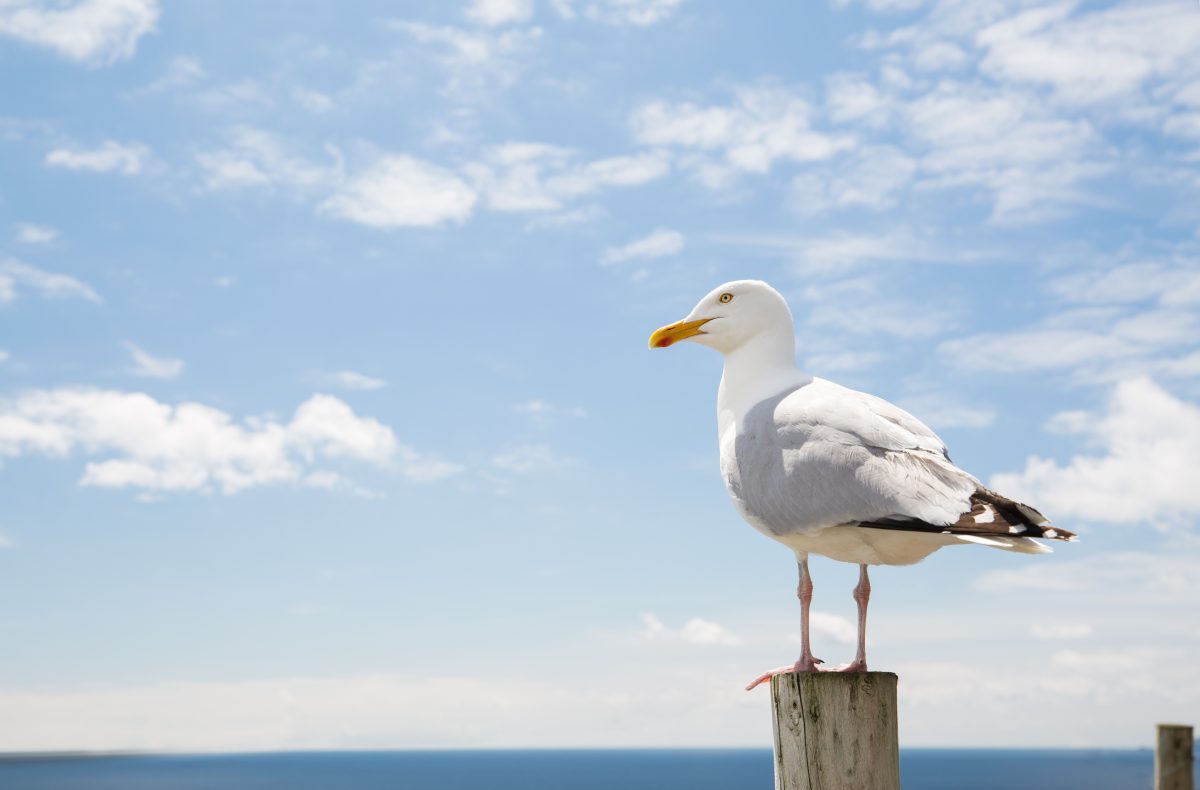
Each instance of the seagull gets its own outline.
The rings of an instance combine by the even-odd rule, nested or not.
[[[683,340],[705,345],[723,354],[724,367],[717,398],[720,468],[728,494],[742,518],[759,531],[793,550],[798,563],[802,653],[794,664],[767,671],[748,684],[747,691],[779,674],[821,671],[811,652],[808,620],[813,587],[808,566],[809,553],[859,565],[859,581],[852,594],[858,609],[857,651],[853,662],[827,671],[867,672],[865,644],[867,607],[871,590],[868,565],[913,565],[945,545],[972,544],[1033,555],[1051,552],[1035,538],[1074,541],[1075,534],[1052,526],[1038,510],[992,491],[951,461],[945,444],[928,426],[890,402],[805,373],[796,365],[793,317],[783,296],[764,281],[742,280],[725,283],[707,294],[684,319],[656,330],[649,338],[649,348],[665,348]]]

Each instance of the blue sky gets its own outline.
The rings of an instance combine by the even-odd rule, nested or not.
[[[768,744],[767,696],[740,686],[798,653],[793,558],[739,521],[719,482],[713,413],[720,358],[696,346],[649,353],[644,340],[725,279],[766,278],[790,299],[805,369],[897,401],[938,429],[960,465],[1083,536],[1046,559],[961,547],[873,577],[871,666],[900,673],[906,745],[1145,745],[1157,720],[1194,720],[1200,699],[1189,671],[1200,659],[1200,258],[1200,13],[1193,2],[1051,3],[1022,0],[843,0],[734,6],[701,0],[474,0],[455,4],[12,1],[0,5],[0,472],[6,506],[0,517],[0,749],[197,749]],[[851,657],[854,568],[815,561],[814,652],[833,663]]]

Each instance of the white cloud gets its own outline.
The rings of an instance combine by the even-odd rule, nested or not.
[[[482,162],[469,164],[464,170],[485,198],[489,207],[494,210],[508,212],[550,211],[561,209],[563,196],[555,194],[545,184],[547,172],[560,172],[569,166],[574,154],[568,149],[541,143],[513,142],[489,149]]]
[[[108,139],[97,148],[89,149],[80,149],[56,148],[47,153],[44,161],[47,166],[96,172],[115,172],[122,175],[135,175],[142,172],[150,155],[149,148],[139,143],[122,144]]]
[[[9,303],[18,297],[19,285],[31,289],[48,298],[82,298],[99,304],[103,299],[89,286],[76,278],[64,274],[45,271],[13,259],[0,260],[0,304]]]
[[[581,407],[571,407],[567,408],[556,406],[544,400],[533,399],[513,405],[513,410],[528,416],[539,422],[547,422],[556,417],[561,416],[580,418],[588,416],[586,410]]]
[[[831,76],[826,80],[825,103],[827,113],[834,122],[840,123],[859,122],[871,129],[882,128],[888,123],[893,111],[894,99],[886,95],[869,77],[855,74],[840,73]]]
[[[1060,216],[1081,205],[1116,202],[1120,196],[1094,190],[1093,182],[1128,164],[1115,141],[1104,139],[1103,122],[1117,116],[1110,112],[1079,113],[1078,102],[1101,101],[1100,93],[1123,96],[1119,121],[1155,125],[1173,122],[1186,127],[1186,86],[1200,78],[1200,69],[1189,56],[1197,20],[1178,3],[1120,4],[1102,12],[1082,13],[1077,3],[1040,4],[1023,0],[974,3],[936,2],[911,4],[930,9],[910,24],[859,37],[863,48],[884,50],[877,83],[862,75],[835,75],[826,86],[826,107],[835,121],[852,123],[872,134],[895,124],[906,154],[917,162],[916,187],[924,189],[966,189],[990,201],[993,223],[1024,223]],[[1170,22],[1172,16],[1192,18],[1164,35],[1163,53],[1150,55],[1158,39],[1145,31]],[[1057,86],[1054,99],[1037,88],[1039,84]],[[1134,97],[1131,86],[1142,86]],[[1140,61],[1160,63],[1151,68]]]
[[[1028,458],[1024,471],[993,475],[990,485],[1017,499],[1034,503],[1052,517],[1111,523],[1148,523],[1165,526],[1193,523],[1200,515],[1200,486],[1196,486],[1196,470],[1200,468],[1200,406],[1175,397],[1147,378],[1119,382],[1102,413],[1060,413],[1053,424],[1059,429],[1080,435],[1100,453],[1076,455],[1064,464],[1036,456]]]
[[[833,208],[851,208],[858,207],[876,210],[888,209],[895,205],[902,190],[910,184],[917,171],[916,161],[893,146],[874,146],[859,151],[851,162],[824,172],[819,171],[807,172],[797,176],[792,183],[791,205],[801,214],[818,214]]]
[[[1051,281],[1049,285],[1052,292],[1066,300],[1091,304],[1120,304],[1144,301],[1156,301],[1168,306],[1200,305],[1200,269],[1190,257],[1172,261],[1138,261],[1130,263],[1113,263],[1105,261],[1103,265],[1060,276]]]
[[[471,215],[477,200],[476,191],[455,174],[429,162],[403,155],[389,155],[383,157],[339,188],[338,192],[323,202],[319,208],[322,213],[377,228],[436,226],[449,222],[461,223]]]
[[[133,343],[125,343],[126,347],[132,356],[134,364],[128,371],[133,375],[147,378],[168,379],[176,378],[183,372],[185,365],[183,360],[175,358],[164,358],[154,357]]]
[[[608,248],[601,257],[601,262],[605,264],[616,264],[634,260],[651,259],[676,255],[684,248],[685,240],[683,234],[671,229],[659,228],[647,235],[620,246]]]
[[[10,357],[10,353],[6,350],[0,348],[0,363],[6,362]]]
[[[809,620],[810,634],[826,637],[840,644],[855,644],[857,640],[857,625],[846,618],[829,613],[811,610]]]
[[[532,212],[561,210],[566,202],[595,193],[605,188],[640,185],[660,178],[668,172],[669,164],[662,157],[652,154],[612,157],[582,162],[572,149],[535,142],[510,142],[489,149],[482,160],[464,166],[464,172],[483,196],[490,209],[503,212]]]
[[[435,50],[437,59],[447,76],[445,91],[451,97],[472,102],[489,98],[516,82],[522,71],[527,54],[541,38],[542,31],[540,27],[510,28],[499,30],[466,29],[450,26],[436,26],[418,22],[396,20],[389,23],[392,28],[406,35],[415,42]]]
[[[576,464],[577,460],[557,455],[548,444],[541,443],[519,445],[505,452],[496,455],[492,460],[493,465],[504,471],[520,474],[529,474],[534,472],[559,470]]]
[[[464,164],[460,173],[425,160],[403,154],[386,154],[346,176],[340,150],[328,145],[326,149],[334,161],[328,166],[317,165],[290,152],[282,139],[261,130],[243,126],[231,131],[229,147],[202,152],[196,158],[208,189],[253,188],[285,188],[288,194],[324,191],[328,195],[318,206],[319,213],[379,228],[435,226],[466,221],[481,202],[491,210],[503,212],[557,212],[570,201],[610,188],[639,185],[666,175],[670,166],[663,157],[652,153],[583,160],[570,149],[540,143],[514,142],[486,149],[481,160]]]
[[[839,231],[828,235],[794,239],[790,243],[798,267],[802,272],[810,274],[820,272],[843,272],[865,264],[899,261],[931,260],[932,254],[925,244],[902,232],[866,233],[854,233]]]
[[[1031,326],[1010,331],[990,332],[943,342],[938,349],[963,369],[1002,372],[1066,372],[1084,382],[1108,382],[1148,375],[1185,380],[1200,375],[1200,313],[1186,308],[1187,291],[1164,292],[1157,305],[1146,307],[1116,304],[1068,309],[1055,305],[1049,317]],[[1131,295],[1144,292],[1149,281],[1129,290]]]
[[[166,92],[193,84],[207,77],[207,73],[200,62],[195,58],[187,56],[174,56],[168,63],[166,71],[161,76],[149,83],[130,92],[129,96],[136,97],[147,96]]]
[[[892,13],[910,11],[929,4],[934,0],[859,0],[867,7],[874,12]],[[833,7],[844,8],[851,5],[855,0],[831,0]]]
[[[233,114],[243,112],[248,109],[259,110],[268,110],[275,107],[276,102],[272,92],[259,81],[251,78],[243,78],[231,83],[215,85],[195,94],[189,100],[198,106],[215,113]]]
[[[611,24],[644,27],[663,21],[673,14],[685,0],[597,0],[586,5],[586,14],[589,18]]]
[[[311,377],[327,386],[333,386],[349,390],[371,391],[387,387],[387,381],[350,370],[343,370],[334,372],[317,372]]]
[[[1030,633],[1035,639],[1044,640],[1059,640],[1082,639],[1093,635],[1093,627],[1087,623],[1035,623],[1030,626]]]
[[[1103,152],[1102,139],[1088,120],[1060,118],[1017,93],[980,85],[943,81],[933,90],[904,105],[905,127],[914,144],[925,152],[920,159],[921,185],[942,189],[964,187],[982,188],[992,194],[992,220],[1008,222],[1042,219],[1062,206],[1095,200],[1080,185],[1111,170]]]
[[[464,471],[465,467],[459,464],[439,459],[429,458],[407,447],[401,446],[399,450],[399,467],[402,474],[409,480],[419,483],[431,483],[452,477]]]
[[[318,91],[301,88],[295,88],[293,91],[293,97],[300,106],[309,111],[314,113],[321,114],[331,111],[334,107],[334,101],[327,95]]]
[[[1136,94],[1155,81],[1180,76],[1200,76],[1195,57],[1195,42],[1200,39],[1200,18],[1193,3],[1162,1],[1123,3],[1106,8],[1076,13],[1076,3],[1059,3],[1027,10],[981,30],[976,37],[977,44],[986,51],[980,69],[999,80],[1040,84],[1052,87],[1059,98],[1077,104],[1137,98]]]
[[[687,620],[680,629],[669,629],[658,617],[651,613],[645,613],[640,616],[643,623],[641,634],[644,639],[682,642],[697,645],[714,645],[735,646],[743,643],[740,638],[717,623],[697,617]]]
[[[567,198],[575,198],[587,195],[606,187],[633,186],[644,184],[659,179],[669,171],[669,164],[665,159],[654,154],[641,154],[628,156],[616,156],[591,161],[552,176],[547,181],[547,187],[551,192]]]
[[[16,239],[20,244],[35,245],[46,245],[51,244],[57,240],[59,233],[57,229],[49,226],[21,222],[16,224]]]
[[[1189,380],[1200,376],[1200,314],[1193,308],[1200,303],[1200,274],[1189,251],[1181,248],[1176,254],[1155,260],[1136,259],[1132,262],[1088,253],[1089,265],[1073,265],[1069,273],[1053,277],[1046,287],[1053,298],[1044,311],[1046,317],[1029,326],[1003,331],[988,332],[944,342],[939,349],[964,369],[1003,372],[1065,372],[1083,382],[1113,382],[1132,377],[1150,375],[1164,379]]]
[[[683,150],[715,154],[721,157],[716,161],[701,159],[694,165],[703,178],[717,186],[723,181],[723,170],[765,173],[779,160],[802,162],[822,161],[851,146],[850,138],[815,131],[810,124],[815,113],[810,103],[797,93],[780,86],[752,86],[735,89],[732,104],[703,106],[690,102],[651,101],[637,108],[629,120],[635,138],[644,144],[675,147]]]
[[[373,419],[360,417],[345,403],[329,395],[315,395],[301,404],[287,423],[268,417],[249,418],[239,423],[220,410],[192,401],[170,406],[143,393],[68,388],[30,392],[0,404],[0,456],[47,455],[60,458],[76,451],[101,458],[86,463],[81,485],[169,492],[183,491],[232,493],[255,486],[301,481],[318,463],[347,459],[385,466],[398,459],[401,473],[417,482],[453,474],[446,463],[428,459],[398,443],[392,429]]]
[[[227,147],[198,153],[195,159],[204,172],[205,187],[212,190],[280,186],[292,190],[306,190],[329,186],[341,177],[341,155],[335,148],[326,148],[334,162],[327,166],[316,165],[290,152],[284,142],[276,135],[248,126],[237,126],[229,134],[230,143]]]
[[[13,541],[2,531],[0,531],[0,549],[9,548],[13,547]]]
[[[140,37],[154,30],[160,12],[158,0],[82,0],[68,4],[38,0],[8,0],[0,5],[0,34],[53,50],[62,57],[96,67],[133,57]]]
[[[496,26],[500,25],[527,22],[533,15],[533,0],[473,0],[465,12],[466,17],[473,22],[487,26]]]

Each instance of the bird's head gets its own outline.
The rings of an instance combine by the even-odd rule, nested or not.
[[[792,315],[786,302],[781,294],[765,282],[756,280],[739,280],[720,285],[704,297],[684,319],[656,330],[649,338],[649,348],[664,348],[683,340],[688,340],[708,346],[724,354],[734,351],[753,339],[764,334],[784,333],[790,338],[793,331]]]

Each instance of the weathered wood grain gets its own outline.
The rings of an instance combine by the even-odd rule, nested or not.
[[[1157,740],[1155,754],[1155,790],[1194,790],[1194,740],[1193,727],[1188,725],[1158,724],[1157,729]]]
[[[899,772],[897,705],[897,676],[890,672],[849,673],[824,672],[781,674],[770,679],[774,722],[776,790],[899,790]]]

